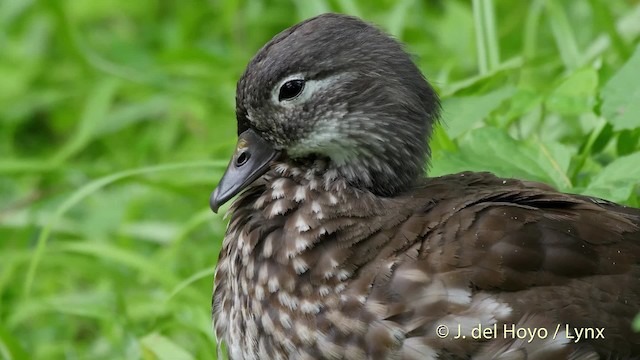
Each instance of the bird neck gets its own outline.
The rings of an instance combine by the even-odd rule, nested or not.
[[[424,179],[424,168],[428,158],[428,154],[423,157],[417,156],[405,156],[414,159],[400,162],[393,158],[396,152],[390,148],[381,154],[373,155],[369,153],[360,153],[355,156],[337,159],[313,155],[299,158],[286,158],[280,163],[276,165],[276,170],[280,169],[281,176],[290,178],[296,182],[310,184],[314,190],[323,190],[327,192],[336,193],[347,189],[351,192],[358,192],[367,193],[373,196],[389,198],[400,195],[418,182]]]
[[[235,235],[226,237],[222,253],[233,253],[242,258],[235,261],[254,264],[250,271],[259,271],[256,267],[260,264],[269,263],[270,268],[278,268],[280,274],[309,277],[310,283],[327,284],[347,279],[356,269],[359,263],[368,260],[357,253],[357,249],[378,226],[382,226],[382,212],[393,206],[393,201],[378,197],[368,191],[353,187],[344,177],[330,168],[323,171],[298,167],[286,161],[275,165],[270,171],[241,194],[229,210],[232,215],[227,233]],[[325,252],[328,243],[340,243],[340,246],[332,246],[333,252]],[[344,263],[350,263],[349,269],[341,268]],[[362,257],[354,260],[355,255]]]

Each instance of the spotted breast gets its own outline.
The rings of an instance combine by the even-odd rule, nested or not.
[[[631,321],[640,308],[640,210],[593,198],[561,193],[543,184],[470,172],[432,178],[422,176],[429,157],[428,139],[440,109],[438,97],[400,45],[377,28],[358,19],[344,15],[326,14],[299,23],[277,35],[254,56],[237,85],[238,146],[224,175],[210,198],[213,211],[239,193],[229,210],[229,224],[216,269],[213,311],[215,332],[231,359],[584,359],[640,357],[640,335],[632,330]]]

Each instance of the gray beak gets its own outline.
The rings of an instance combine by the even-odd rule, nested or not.
[[[217,213],[219,207],[225,203],[265,173],[269,168],[272,162],[280,154],[273,147],[252,130],[247,130],[239,135],[236,150],[222,178],[213,192],[210,198],[210,206],[214,213]]]

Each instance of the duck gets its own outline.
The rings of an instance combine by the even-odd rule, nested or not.
[[[230,359],[619,359],[640,357],[640,334],[632,330],[632,320],[640,310],[640,210],[593,197],[564,193],[538,182],[499,177],[487,172],[466,172],[436,177],[426,176],[431,153],[428,141],[440,117],[440,98],[398,41],[360,18],[339,14],[325,14],[302,21],[276,35],[253,56],[237,84],[236,107],[238,142],[228,166],[209,200],[214,212],[235,197],[227,212],[228,225],[215,270],[212,310],[214,334]]]

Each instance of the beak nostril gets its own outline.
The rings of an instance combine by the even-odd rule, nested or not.
[[[236,150],[227,168],[210,198],[210,205],[214,213],[218,208],[247,187],[254,181],[268,171],[273,161],[279,156],[279,152],[252,130],[245,130],[239,137]]]
[[[248,161],[250,157],[250,153],[245,151],[246,152],[242,152],[236,159],[236,165],[237,167],[242,166]]]

